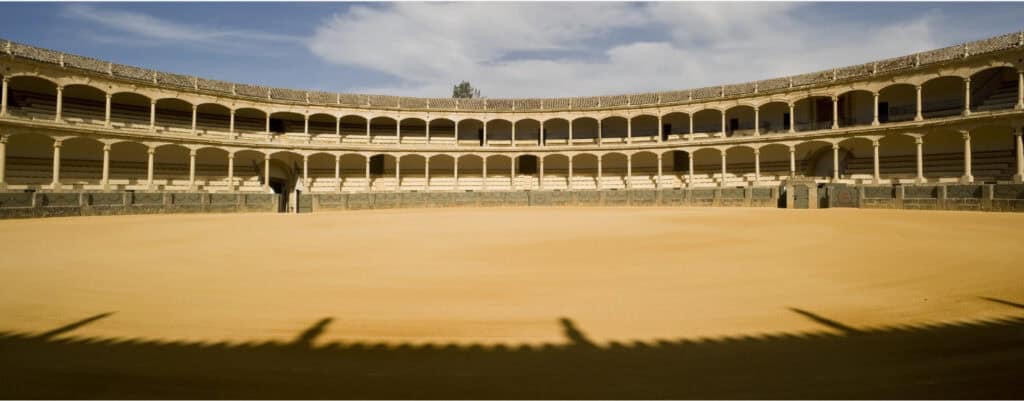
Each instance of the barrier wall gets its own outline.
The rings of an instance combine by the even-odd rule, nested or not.
[[[157,192],[0,192],[0,218],[18,218],[105,215],[192,213],[270,212],[278,211],[278,194],[246,194]]]
[[[831,185],[825,185],[827,207],[847,207],[926,210],[957,210],[1011,212],[1024,212],[1024,184],[959,184],[937,185],[926,184],[918,185]]]

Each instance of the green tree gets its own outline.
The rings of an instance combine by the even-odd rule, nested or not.
[[[468,81],[463,81],[453,87],[452,98],[461,98],[465,99],[474,98],[481,98],[481,94],[479,89],[473,88]]]

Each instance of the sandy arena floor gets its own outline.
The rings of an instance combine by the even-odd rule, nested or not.
[[[595,343],[828,331],[837,329],[791,309],[799,309],[850,327],[863,328],[1018,316],[1022,311],[981,297],[1024,303],[1024,246],[1024,214],[833,209],[827,210],[619,208],[514,208],[506,209],[434,209],[343,212],[296,216],[262,214],[87,217],[0,221],[0,331],[42,333],[101,313],[111,313],[61,335],[215,342],[292,341],[322,318],[334,319],[316,331],[314,342],[535,344],[567,342],[559,319],[565,317]]]

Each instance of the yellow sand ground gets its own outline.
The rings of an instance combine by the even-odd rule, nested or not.
[[[768,209],[695,208],[485,208],[353,211],[307,215],[248,214],[87,217],[0,221],[0,331],[40,333],[101,313],[114,312],[63,335],[201,341],[291,341],[322,318],[333,318],[315,341],[488,344],[561,343],[567,341],[557,319],[565,317],[595,343],[835,330],[790,309],[794,307],[855,328],[1017,316],[1022,311],[981,297],[1024,303],[1024,214],[836,209],[799,211]]]

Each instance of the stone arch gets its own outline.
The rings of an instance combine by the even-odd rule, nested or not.
[[[631,116],[632,141],[637,142],[655,142],[657,141],[659,129],[658,124],[658,117],[655,115],[645,113]]]
[[[942,76],[929,79],[921,84],[921,113],[924,118],[938,118],[959,115],[963,113],[965,104],[965,83],[964,79],[958,76]]]
[[[690,115],[681,111],[674,111],[666,114],[662,116],[663,134],[665,140],[684,139],[685,136],[689,134]]]
[[[8,85],[7,113],[14,116],[47,120],[56,118],[56,103],[57,83],[49,79],[32,75],[7,75]]]
[[[512,142],[512,130],[513,122],[505,119],[491,119],[486,122],[486,143],[489,145],[504,146],[511,146]],[[522,133],[517,131],[517,137],[522,137]]]
[[[755,113],[753,106],[740,104],[726,109],[725,113],[726,123],[725,132],[727,137],[737,137],[750,136],[754,135]]]
[[[974,71],[970,77],[970,108],[972,112],[1003,110],[1012,110],[1016,105],[1019,94],[1018,71],[1014,68],[1003,66],[994,66]]]
[[[482,120],[473,118],[464,118],[457,121],[457,141],[461,144],[468,144],[472,143],[478,145],[483,145],[483,129],[484,123]]]
[[[884,87],[879,90],[879,121],[882,123],[891,122],[908,121],[913,120],[916,113],[916,89],[914,85],[906,83],[895,83]]]
[[[360,115],[349,114],[340,117],[340,129],[341,139],[343,143],[366,143],[369,139],[367,135],[368,133],[368,128],[367,119]]]
[[[625,189],[626,185],[627,169],[628,156],[624,153],[618,152],[609,152],[601,155],[600,161],[601,167],[601,173],[600,188],[605,189]]]
[[[577,117],[571,121],[572,127],[573,144],[593,144],[597,143],[599,129],[598,120],[594,117]]]
[[[229,107],[219,103],[208,102],[196,105],[196,131],[201,134],[206,134],[216,132],[228,132],[230,128],[230,124],[231,118],[230,114],[231,110]]]
[[[838,109],[839,127],[860,126],[871,125],[874,118],[874,93],[864,89],[854,89],[839,94],[837,98],[838,104]]]
[[[789,103],[784,101],[774,100],[765,103],[759,106],[759,110],[758,114],[760,125],[759,130],[762,135],[766,134],[781,133],[790,131],[790,114]]]
[[[797,171],[805,176],[825,179],[833,176],[832,149],[832,143],[827,141],[816,139],[799,142],[796,146]]]
[[[430,119],[428,123],[430,130],[430,138],[429,143],[453,145],[455,144],[455,121],[449,118],[440,118]]]
[[[151,98],[135,92],[127,91],[112,93],[111,100],[111,121],[114,126],[121,125],[134,128],[144,128],[149,127]]]
[[[829,129],[833,126],[833,102],[831,97],[819,95],[811,95],[794,101],[795,125],[795,131],[809,131]]]
[[[627,136],[627,117],[616,115],[610,115],[601,119],[601,128],[602,140],[603,142],[624,143]]]
[[[553,117],[544,120],[543,124],[545,133],[544,138],[545,144],[560,145],[568,144],[569,120],[561,117]]]
[[[283,135],[297,137],[302,137],[305,129],[305,116],[300,113],[292,111],[275,111],[270,114],[270,132],[274,135]]]
[[[541,132],[540,134],[541,125],[539,120],[532,118],[521,118],[515,121],[515,138],[517,146],[536,146],[540,144]],[[489,126],[488,131],[488,135],[490,136],[491,129]]]
[[[162,98],[157,100],[156,106],[155,121],[157,129],[161,131],[184,131],[191,130],[192,104],[185,100],[177,98]]]
[[[722,131],[722,112],[717,109],[711,108],[707,108],[696,111],[692,114],[693,122],[693,133],[698,136],[708,137],[711,136],[718,136]]]
[[[62,103],[62,120],[70,122],[78,122],[94,124],[103,124],[106,119],[106,97],[107,93],[102,89],[92,85],[80,83],[63,86]]]

